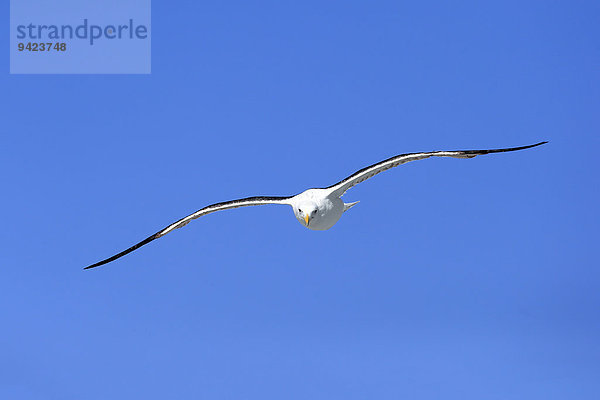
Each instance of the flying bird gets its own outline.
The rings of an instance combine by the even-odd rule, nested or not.
[[[359,170],[335,184],[325,188],[312,188],[294,196],[282,197],[264,196],[250,197],[213,204],[205,207],[173,223],[129,248],[108,258],[84,268],[88,269],[100,266],[113,261],[173,231],[186,225],[191,221],[200,217],[219,211],[242,207],[272,204],[287,205],[291,206],[297,220],[308,229],[315,230],[328,230],[340,219],[341,215],[359,202],[346,203],[340,198],[350,188],[384,171],[408,162],[434,157],[470,158],[480,155],[504,152],[509,152],[531,148],[547,143],[547,140],[539,143],[525,146],[499,149],[475,150],[439,151],[403,154],[392,157]]]

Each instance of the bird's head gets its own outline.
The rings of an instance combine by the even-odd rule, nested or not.
[[[299,222],[305,226],[309,227],[311,220],[318,215],[318,207],[314,202],[310,201],[306,201],[298,204],[293,207],[295,215]]]

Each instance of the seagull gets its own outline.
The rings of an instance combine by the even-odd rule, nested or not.
[[[291,206],[297,220],[308,229],[322,231],[330,229],[341,218],[342,214],[359,202],[346,203],[340,198],[350,188],[384,171],[408,162],[434,157],[471,158],[481,155],[522,150],[532,148],[548,142],[544,141],[534,144],[525,146],[499,149],[475,150],[438,151],[401,154],[371,165],[359,170],[335,184],[325,188],[312,188],[293,196],[283,197],[264,196],[250,197],[212,204],[205,207],[169,225],[138,243],[115,255],[84,268],[89,269],[103,265],[118,259],[151,242],[173,231],[186,225],[191,221],[200,217],[219,211],[242,207],[272,204],[285,205]]]

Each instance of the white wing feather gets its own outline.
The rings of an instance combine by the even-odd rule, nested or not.
[[[477,150],[438,151],[417,153],[411,153],[398,155],[369,166],[358,171],[339,182],[326,188],[332,191],[330,192],[337,196],[341,196],[350,188],[380,173],[389,169],[403,164],[408,162],[434,157],[472,158],[480,155],[494,153],[516,151],[530,148],[541,145],[548,142],[541,142],[536,144],[525,146],[499,149]]]
[[[218,203],[210,205],[199,210],[171,224],[140,242],[117,254],[87,267],[83,269],[93,268],[113,261],[135,250],[152,241],[165,235],[174,230],[182,227],[186,225],[191,221],[214,212],[236,208],[250,206],[273,204],[289,204],[290,197],[251,197],[247,198]]]

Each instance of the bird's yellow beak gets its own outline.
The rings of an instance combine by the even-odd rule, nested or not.
[[[309,222],[309,216],[307,213],[304,218],[305,221],[307,226],[308,226]]]

